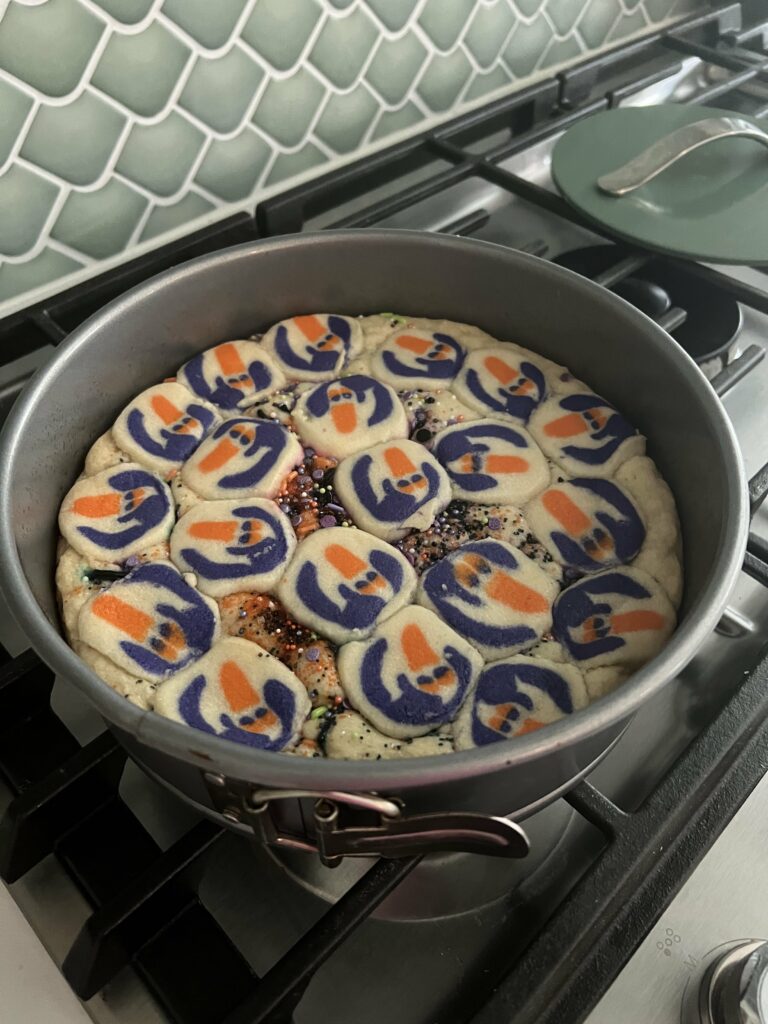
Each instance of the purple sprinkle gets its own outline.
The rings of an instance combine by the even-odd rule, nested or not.
[[[298,477],[298,482],[301,487],[305,487],[311,484],[311,477],[304,475]]]
[[[335,517],[331,515],[325,515],[320,518],[319,522],[321,527],[332,527],[337,525]]]
[[[338,504],[332,503],[327,503],[325,507],[330,511],[339,513],[344,515],[344,508]]]
[[[314,449],[307,447],[304,450],[307,459],[312,458],[316,454]]]
[[[312,478],[315,480],[322,480],[324,475],[324,471],[320,469],[317,469],[312,472]]]
[[[132,568],[137,566],[141,564],[140,556],[136,555],[132,555],[125,559],[125,565]]]
[[[320,656],[320,652],[319,648],[315,647],[311,647],[306,650],[306,657],[308,661],[314,662],[318,660]]]
[[[300,515],[294,515],[291,519],[291,520],[293,526],[297,526],[301,525],[302,519]]]
[[[497,530],[501,528],[501,520],[496,517],[490,517],[488,521],[488,525],[489,529],[493,530]]]

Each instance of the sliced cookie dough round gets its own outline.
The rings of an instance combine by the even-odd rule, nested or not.
[[[212,597],[220,597],[243,590],[262,593],[272,589],[282,576],[296,546],[296,538],[288,518],[272,500],[253,498],[204,502],[189,510],[176,524],[170,538],[170,559],[181,572],[195,572],[198,589]]]
[[[483,662],[477,651],[427,608],[409,605],[378,626],[367,640],[344,644],[338,655],[338,670],[348,702],[360,712],[382,733],[399,738],[422,735],[453,720],[469,692]]]
[[[434,439],[433,453],[449,475],[454,496],[471,501],[492,504],[522,505],[548,485],[550,478],[548,461],[526,430],[521,427],[486,417],[467,424],[454,425],[445,430]]]
[[[383,760],[433,756],[452,753],[454,749],[451,735],[429,735],[399,739],[384,735],[355,711],[345,711],[334,716],[324,725],[323,720],[307,722],[304,730],[306,738],[316,741],[328,758],[350,760]]]
[[[505,658],[531,647],[552,625],[552,604],[559,591],[558,584],[530,559],[507,543],[491,540],[469,542],[428,569],[421,578],[417,594],[418,602],[435,611],[458,633],[476,647],[486,660]]]
[[[277,587],[277,595],[292,618],[338,644],[367,637],[376,626],[410,602],[416,586],[416,573],[403,555],[391,546],[360,530],[331,527],[318,530],[308,536],[298,547],[283,579]]]
[[[676,625],[675,611],[668,597],[656,580],[641,570],[628,567],[618,567],[584,578],[563,591],[555,603],[553,611],[553,633],[575,663],[584,669],[616,664],[637,667],[651,659],[663,648]]]
[[[81,640],[125,670],[152,681],[160,681],[199,659],[212,645],[219,635],[219,617],[217,605],[188,584],[172,564],[160,562],[142,565],[111,586],[88,600],[80,610],[77,627]]]
[[[569,481],[552,485],[526,505],[525,514],[533,532],[557,560],[578,573],[594,573],[610,567],[631,562],[642,548],[646,535],[645,526],[634,502],[625,490],[612,481],[598,478],[575,478]]]
[[[204,732],[261,750],[280,751],[293,746],[298,740],[303,722],[310,710],[310,702],[304,686],[284,664],[247,640],[227,636],[217,643],[193,665],[177,673],[158,687],[155,697],[154,710],[163,716]]]
[[[349,317],[333,314],[311,314],[291,318],[277,323],[266,332],[262,339],[262,345],[265,351],[274,358],[288,380],[318,383],[340,376],[349,360],[360,353],[362,346],[362,331],[358,320]]]
[[[196,494],[208,500],[222,500],[230,498],[263,497],[272,498],[278,493],[289,471],[303,460],[304,451],[297,437],[285,427],[272,421],[241,417],[228,420],[221,424],[184,465],[181,474],[182,482]]]
[[[189,390],[178,383],[166,382],[149,388],[133,399],[119,415],[112,429],[112,436],[116,446],[130,455],[134,461],[161,474],[167,479],[174,475],[219,420],[219,415],[215,408],[191,394]]]
[[[645,523],[646,529],[645,540],[633,564],[637,568],[646,571],[660,583],[676,608],[680,605],[683,587],[681,531],[675,500],[669,487],[650,458],[639,456],[626,461],[617,471],[616,481],[626,489],[632,497]]]
[[[316,451],[340,459],[385,441],[405,439],[409,432],[409,422],[404,406],[393,389],[369,376],[358,374],[340,378],[321,384],[300,396],[293,411],[293,425],[304,443]]]
[[[364,452],[341,460],[334,477],[334,488],[350,516],[358,527],[384,540],[392,541],[402,538],[411,530],[426,530],[451,499],[450,481],[444,469],[423,446],[413,441],[405,440],[374,445]]]
[[[459,713],[453,729],[456,750],[466,750],[526,734],[558,720],[586,706],[589,700],[582,673],[574,666],[519,655],[490,664],[481,672],[473,694]]]
[[[250,340],[236,340],[219,344],[200,353],[184,364],[177,373],[177,380],[196,395],[219,408],[227,411],[242,409],[264,396],[285,386],[285,378],[277,363],[267,354],[261,344]]]
[[[78,480],[63,499],[59,512],[58,521],[62,537],[83,557],[96,561],[121,562],[130,556],[167,540],[175,519],[173,501],[168,487],[160,476],[136,464],[127,463]]]
[[[498,416],[511,419],[523,424],[527,423],[533,412],[546,398],[549,392],[544,366],[533,356],[508,343],[493,348],[477,350],[468,356],[453,385],[453,389],[460,400],[487,416]]]
[[[450,385],[463,365],[468,349],[448,330],[433,329],[431,325],[426,327],[405,327],[390,334],[371,357],[370,362],[372,373],[378,378],[398,390],[417,388],[424,390],[442,389]]]
[[[529,420],[529,430],[543,451],[568,474],[575,477],[587,476],[604,478],[613,477],[621,464],[631,457],[645,453],[645,438],[606,400],[590,393],[574,393],[561,397],[555,396],[538,407]]]

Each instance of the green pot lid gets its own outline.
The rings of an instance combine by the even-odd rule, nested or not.
[[[621,198],[602,193],[596,183],[599,176],[618,168],[654,142],[683,125],[710,117],[733,116],[733,112],[704,107],[667,104],[658,106],[617,108],[595,114],[576,124],[557,141],[552,158],[552,177],[565,198],[585,217],[613,235],[650,249],[713,263],[768,264],[768,150],[753,140],[735,137],[714,141],[687,155],[651,181]],[[765,131],[768,126],[738,114]]]

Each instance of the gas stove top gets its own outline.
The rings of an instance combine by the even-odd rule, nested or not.
[[[0,617],[0,871],[14,900],[93,1019],[101,1024],[359,1023],[450,1024],[467,1021],[519,1024],[661,1024],[700,1021],[699,980],[720,984],[722,953],[738,965],[748,949],[730,942],[768,938],[767,754],[768,750],[768,510],[757,509],[745,566],[719,627],[682,675],[644,707],[600,765],[570,793],[526,822],[534,857],[515,865],[457,854],[398,861],[349,861],[333,871],[301,856],[281,857],[201,819],[129,763],[90,706],[41,664],[3,610]],[[708,102],[759,117],[768,115],[768,22],[746,25],[745,14],[758,5],[735,3],[708,10],[674,31],[625,46],[436,130],[267,201],[251,217],[243,213],[0,322],[0,412],[4,417],[24,383],[70,329],[124,289],[194,255],[258,237],[327,226],[396,226],[471,235],[562,262],[638,304],[693,353],[721,397],[736,429],[756,499],[768,478],[768,275],[752,268],[718,270],[617,246],[582,224],[556,193],[548,171],[552,146],[569,124],[590,113],[619,103]]]

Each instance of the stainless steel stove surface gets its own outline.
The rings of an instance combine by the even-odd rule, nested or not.
[[[763,775],[768,754],[768,665],[760,660],[768,637],[768,510],[756,511],[748,559],[719,628],[682,675],[644,707],[586,783],[525,823],[533,844],[532,859],[514,864],[457,854],[400,862],[348,862],[333,871],[296,854],[289,860],[202,821],[125,759],[91,708],[63,680],[53,682],[0,608],[0,643],[10,657],[0,668],[0,871],[19,907],[95,1021],[116,1024],[255,1024],[260,1021],[312,1024],[499,1022],[550,1024],[650,1024],[754,1021],[723,991],[753,947],[732,951],[731,941],[768,939],[768,790]],[[616,247],[595,257],[571,254],[609,241],[581,225],[555,193],[548,171],[552,146],[569,122],[609,102],[707,101],[762,117],[768,110],[768,23],[748,26],[741,20],[755,5],[721,4],[665,37],[634,44],[473,114],[423,139],[404,142],[379,159],[307,185],[148,258],[0,322],[5,365],[0,370],[0,410],[5,416],[20,386],[69,330],[116,293],[195,253],[261,235],[330,224],[404,226],[468,234],[575,265],[640,304],[676,337],[700,346],[695,350],[735,425],[749,476],[768,463],[768,275],[746,267],[718,272]],[[737,967],[710,969],[716,994],[710,1019],[698,996],[700,978],[716,951],[729,954]]]

